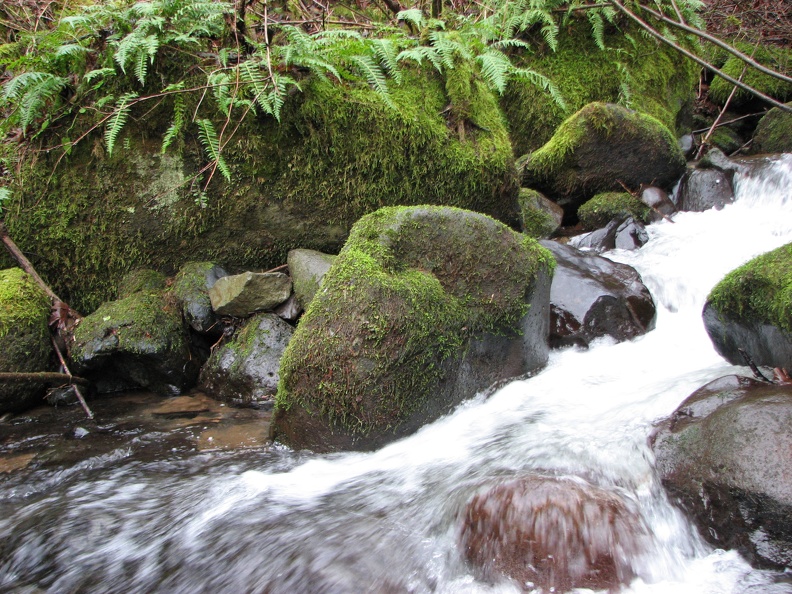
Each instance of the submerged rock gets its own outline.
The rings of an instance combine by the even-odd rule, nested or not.
[[[282,363],[274,426],[276,438],[291,446],[322,451],[345,449],[373,449],[416,430],[422,425],[449,411],[453,405],[498,381],[520,375],[544,365],[548,356],[547,338],[548,304],[552,256],[533,240],[484,215],[458,209],[425,206],[380,209],[357,222],[345,247],[324,279],[322,291],[317,294],[288,347]]]
[[[552,252],[557,264],[551,288],[550,346],[557,347],[576,345],[586,346],[597,337],[609,336],[619,341],[632,339],[653,329],[656,321],[656,309],[652,296],[635,269],[625,264],[616,263],[597,255],[585,253],[575,248],[544,240],[541,244]]]
[[[213,398],[239,405],[258,408],[271,406],[279,381],[279,369],[281,358],[294,331],[292,327],[275,314],[259,314],[249,319],[244,326],[230,342],[215,349],[201,371],[199,387]]]
[[[771,385],[740,376],[729,376],[711,382],[688,397],[669,418],[657,427],[651,439],[659,473],[664,486],[692,516],[704,538],[719,548],[737,549],[753,563],[762,567],[789,567],[792,563],[792,417],[792,385]]]
[[[259,311],[265,311],[270,310],[285,302],[291,294],[292,282],[289,276],[280,272],[266,273],[246,272],[242,274],[223,277],[217,280],[209,291],[212,307],[217,314],[239,317],[245,317]]]
[[[28,274],[17,267],[0,271],[0,372],[30,372],[49,371],[51,367],[50,359],[52,351],[48,322],[51,306],[50,299]],[[0,413],[20,411],[41,403],[45,388],[44,383],[34,382],[1,382],[0,387]]]
[[[608,589],[629,583],[634,576],[631,562],[645,550],[648,530],[634,505],[614,492],[591,485],[580,479],[534,475],[503,483],[473,497],[466,507],[462,518],[459,541],[463,556],[487,579],[512,578],[523,591],[567,592],[575,588]]]

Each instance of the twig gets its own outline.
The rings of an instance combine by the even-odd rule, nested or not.
[[[758,368],[748,353],[742,349],[738,347],[738,351],[741,355],[751,370],[754,375],[756,379],[770,383],[774,383],[772,379],[767,378]]]
[[[288,268],[288,264],[283,264],[271,269],[264,272],[265,274],[268,273],[280,271],[285,269]]]
[[[94,416],[75,382],[73,385],[75,393],[82,407],[86,413],[89,419],[93,419]],[[52,344],[64,371],[71,376],[71,373],[60,350],[53,336],[51,339]]]

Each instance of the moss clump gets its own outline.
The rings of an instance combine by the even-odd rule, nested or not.
[[[783,111],[778,108],[773,108],[761,119],[755,131],[751,148],[751,153],[769,153],[792,152],[792,113]],[[792,107],[792,103],[788,103],[789,106]]]
[[[49,297],[44,292],[27,273],[18,268],[13,268],[0,271],[0,337],[4,337],[11,332],[31,332],[38,336],[47,343],[49,335],[47,321],[51,306]]]
[[[729,317],[773,325],[788,332],[792,331],[792,243],[762,255],[729,273],[724,279],[713,288],[708,299],[716,311]]]
[[[547,76],[557,85],[567,105],[568,111],[562,109],[540,89],[520,81],[512,81],[501,101],[510,127],[515,155],[521,155],[537,148],[548,141],[565,118],[592,102],[618,103],[654,117],[678,136],[688,132],[693,100],[692,90],[698,77],[698,66],[668,47],[639,34],[628,25],[623,31],[610,26],[605,33],[605,51],[597,47],[587,19],[574,19],[559,34],[557,51],[546,50],[522,57],[522,64]]]
[[[118,291],[118,297],[121,298],[127,297],[137,292],[144,291],[152,292],[153,291],[159,291],[165,289],[166,283],[166,277],[162,273],[148,269],[138,269],[127,274],[119,284]]]
[[[630,216],[643,223],[648,223],[651,209],[639,199],[625,192],[607,192],[598,194],[582,205],[578,210],[579,221],[586,232],[606,226],[612,219]]]
[[[521,188],[518,199],[520,211],[521,224],[521,228],[524,233],[529,236],[538,239],[542,239],[550,237],[559,227],[559,221],[555,218],[546,210],[540,207],[541,200],[547,200],[537,191],[527,188]]]
[[[353,228],[348,241],[323,281],[322,291],[313,299],[282,360],[276,406],[276,430],[281,431],[295,409],[324,420],[334,431],[354,436],[389,431],[407,421],[415,413],[449,405],[432,403],[433,394],[447,371],[446,363],[461,356],[470,337],[483,333],[513,335],[527,308],[526,298],[540,270],[549,271],[554,258],[532,239],[517,234],[489,217],[460,209],[426,207],[384,208],[362,218]]]
[[[73,306],[85,313],[113,296],[119,279],[130,270],[147,266],[171,275],[187,260],[210,260],[230,269],[266,269],[284,263],[288,250],[299,247],[333,253],[340,249],[351,225],[364,214],[385,205],[436,203],[473,209],[516,223],[516,176],[508,133],[495,97],[480,81],[473,81],[464,101],[464,139],[444,111],[450,102],[445,81],[433,71],[417,69],[406,71],[401,85],[392,85],[393,110],[368,86],[308,79],[301,83],[304,92],[286,101],[280,124],[270,118],[248,116],[223,151],[234,177],[229,185],[217,174],[207,189],[207,207],[195,203],[195,191],[207,184],[206,176],[181,187],[178,180],[189,180],[205,163],[199,139],[188,135],[179,154],[160,156],[160,140],[170,122],[171,112],[164,107],[134,114],[136,126],[126,126],[111,158],[104,154],[98,135],[82,141],[61,161],[55,153],[25,162],[5,221],[22,249],[38,254],[37,269]]]
[[[742,82],[780,101],[785,101],[792,98],[792,84],[760,72],[754,68],[748,67],[743,75],[745,63],[735,57],[730,55],[721,68],[724,73],[735,79],[742,77]],[[737,43],[736,48],[748,55],[753,55],[754,60],[774,70],[788,75],[792,73],[792,49],[768,45],[757,47],[743,43]],[[720,77],[716,77],[710,85],[709,96],[712,100],[720,104],[724,104],[734,88],[733,84],[728,82]],[[731,105],[737,107],[747,104],[754,100],[754,96],[742,88],[738,88],[731,100]]]
[[[711,144],[727,154],[733,153],[742,147],[744,142],[738,133],[730,127],[721,126],[714,131],[710,139]]]

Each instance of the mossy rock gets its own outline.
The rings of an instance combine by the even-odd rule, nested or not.
[[[710,143],[725,153],[730,154],[734,153],[740,149],[745,143],[745,142],[738,132],[730,127],[726,126],[721,126],[714,131],[710,138]]]
[[[735,79],[741,79],[745,84],[779,101],[785,101],[792,98],[792,83],[783,81],[763,73],[751,67],[745,68],[745,64],[742,60],[730,55],[721,68],[724,73]],[[737,43],[736,48],[748,55],[752,55],[755,61],[774,70],[787,75],[792,74],[792,49],[768,45],[757,47],[743,43]],[[717,75],[709,87],[709,98],[715,102],[722,105],[726,103],[735,86]],[[733,107],[741,107],[757,100],[752,94],[742,88],[738,88],[732,97],[730,102]]]
[[[555,103],[544,90],[519,79],[510,82],[501,102],[509,124],[515,155],[521,155],[537,149],[550,139],[559,125],[570,115],[592,102],[618,103],[655,117],[678,137],[690,131],[695,86],[700,68],[671,48],[639,33],[630,24],[622,23],[622,29],[607,26],[604,36],[605,50],[600,49],[593,37],[588,19],[573,19],[559,31],[557,51],[538,43],[539,51],[520,57],[521,65],[547,76],[557,87],[566,104],[566,110]],[[680,43],[689,44],[681,37]]]
[[[30,372],[49,371],[51,367],[50,359],[51,349],[48,321],[51,306],[50,299],[28,274],[17,267],[0,271],[0,372]],[[22,410],[40,403],[44,390],[44,385],[36,382],[14,383],[0,383],[0,413]]]
[[[276,437],[290,446],[325,451],[341,449],[372,449],[410,433],[496,381],[522,374],[545,363],[547,356],[549,280],[554,260],[537,242],[484,215],[459,209],[424,206],[383,208],[357,221],[345,246],[323,280],[323,290],[313,299],[283,357],[273,428]]]
[[[136,386],[146,388],[164,396],[178,395],[194,385],[198,374],[198,361],[190,351],[180,309],[172,295],[161,291],[139,291],[119,300],[104,303],[93,313],[83,318],[74,331],[74,341],[69,351],[76,373],[84,373],[101,386],[109,386],[108,390],[112,391],[112,386]]]
[[[607,192],[596,195],[581,206],[577,212],[579,221],[584,231],[591,231],[605,226],[612,220],[630,216],[644,224],[649,223],[651,209],[639,199],[625,192]]]
[[[197,332],[205,334],[219,334],[221,330],[218,326],[215,314],[212,308],[209,291],[217,280],[228,275],[225,270],[211,262],[187,262],[181,268],[174,279],[171,290],[180,303],[185,322]]]
[[[766,153],[792,152],[792,113],[783,111],[778,108],[773,108],[761,119],[755,131],[750,152],[753,154]],[[787,106],[792,107],[791,101]]]
[[[117,293],[117,297],[120,299],[141,291],[160,291],[165,289],[167,280],[164,274],[154,270],[144,268],[132,271],[123,278],[119,284]]]
[[[529,188],[521,188],[518,198],[518,203],[520,211],[520,220],[522,232],[536,239],[546,239],[556,232],[561,225],[563,217],[563,210],[539,192]]]
[[[271,118],[248,116],[224,148],[223,156],[232,172],[232,183],[226,183],[221,175],[193,177],[206,165],[200,139],[188,134],[179,152],[160,154],[161,141],[173,115],[167,99],[159,108],[142,107],[131,114],[136,124],[123,130],[111,157],[104,153],[99,132],[72,147],[68,156],[45,153],[23,163],[5,220],[20,248],[36,254],[36,269],[63,298],[84,313],[113,297],[120,278],[130,270],[146,267],[172,275],[188,260],[214,262],[232,272],[269,269],[284,263],[289,250],[299,247],[337,254],[352,224],[363,215],[384,205],[433,203],[469,208],[517,225],[517,177],[507,128],[495,96],[481,81],[472,81],[465,114],[463,139],[444,111],[449,102],[445,81],[434,71],[416,68],[406,71],[401,85],[391,85],[392,109],[366,84],[339,83],[310,78],[301,81],[302,92],[286,100],[280,123]],[[208,106],[199,116],[211,116]]]
[[[636,189],[643,184],[667,188],[673,185],[685,171],[686,162],[677,141],[665,126],[656,119],[614,104],[591,103],[566,120],[547,143],[527,157],[523,177],[524,184],[539,190],[562,206],[568,219],[573,219],[579,206],[598,193],[622,189],[622,184]]]
[[[746,364],[739,349],[745,351],[756,364],[792,369],[792,244],[788,244],[754,259],[726,275],[722,281],[715,286],[708,297],[704,312],[705,326],[717,351],[733,364]]]

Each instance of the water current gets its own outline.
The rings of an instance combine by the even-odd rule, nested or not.
[[[715,353],[702,325],[701,312],[707,293],[724,274],[756,255],[792,241],[792,154],[768,159],[750,176],[737,176],[737,201],[719,211],[676,214],[673,221],[649,225],[650,242],[639,250],[610,252],[607,257],[636,267],[658,303],[657,329],[638,339],[618,344],[602,339],[585,352],[574,348],[553,352],[545,370],[530,379],[514,381],[487,398],[480,395],[414,435],[375,452],[317,456],[276,446],[265,449],[166,456],[155,460],[139,460],[124,448],[64,469],[39,471],[0,480],[0,591],[27,592],[341,593],[368,592],[506,593],[519,591],[513,583],[479,581],[457,548],[460,514],[473,494],[494,481],[534,470],[581,477],[634,502],[652,534],[650,548],[632,561],[636,578],[621,591],[628,594],[792,592],[789,582],[777,584],[770,573],[753,569],[734,551],[712,550],[667,498],[654,471],[647,439],[655,422],[669,415],[691,392],[711,380],[731,373],[750,374],[747,368],[731,366]]]

